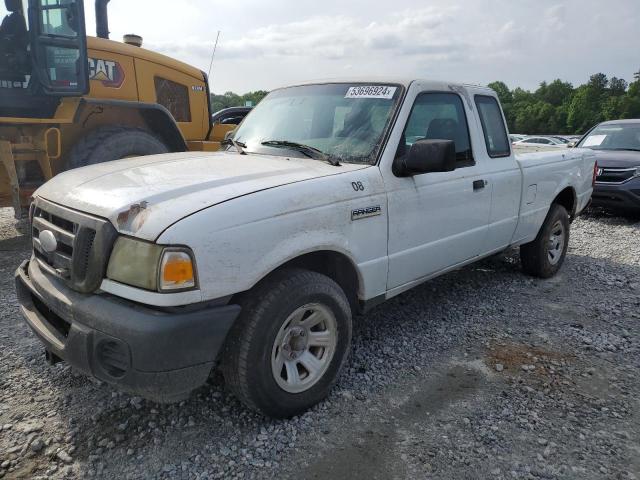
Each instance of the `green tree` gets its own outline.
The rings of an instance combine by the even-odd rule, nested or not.
[[[512,94],[508,87],[504,82],[500,81],[494,81],[496,82],[489,83],[488,87],[494,90],[497,94],[500,101],[502,105],[512,102],[513,98]]]
[[[210,100],[211,102],[211,108],[212,112],[216,112],[222,109],[231,107],[244,106],[246,101],[251,101],[254,106],[266,96],[268,92],[263,90],[259,90],[239,95],[230,91],[226,92],[222,95],[211,94]]]
[[[540,99],[552,105],[557,107],[570,100],[574,90],[571,83],[561,81],[560,79],[557,79],[547,85],[543,92],[541,92]]]
[[[621,96],[625,94],[628,86],[628,83],[624,79],[620,79],[613,76],[609,82],[609,91],[611,95],[617,96]]]

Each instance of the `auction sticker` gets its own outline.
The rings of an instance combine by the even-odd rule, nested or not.
[[[381,99],[392,99],[397,87],[380,85],[374,86],[353,86],[348,89],[344,98],[358,98]]]

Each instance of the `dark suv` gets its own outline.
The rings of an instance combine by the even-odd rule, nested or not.
[[[598,167],[596,181],[592,198],[592,204],[613,209],[640,212],[640,118],[629,120],[617,120],[600,123],[589,131],[578,143],[576,147],[590,148],[596,152]]]

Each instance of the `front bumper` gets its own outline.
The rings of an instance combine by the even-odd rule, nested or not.
[[[16,288],[21,311],[27,323],[44,344],[47,351],[84,373],[114,385],[126,391],[157,401],[174,401],[187,397],[190,391],[204,383],[216,361],[228,332],[241,310],[238,305],[174,309],[170,312],[157,310],[103,294],[82,294],[70,289],[60,281],[42,272],[36,262],[25,261],[15,272]]]
[[[640,210],[640,177],[620,184],[600,184],[596,183],[592,196],[592,205],[597,206],[615,209],[626,210]]]

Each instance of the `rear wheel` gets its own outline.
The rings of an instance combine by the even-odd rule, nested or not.
[[[68,164],[70,168],[77,168],[83,166],[130,157],[165,153],[169,151],[166,145],[159,139],[148,131],[139,128],[120,126],[111,126],[99,128],[80,140],[71,150]]]
[[[570,225],[568,212],[562,205],[552,204],[545,220],[535,240],[520,247],[520,254],[523,270],[531,275],[543,278],[548,278],[556,274],[564,262],[568,246]]]
[[[342,289],[331,279],[318,273],[297,269],[287,269],[262,282],[241,301],[242,313],[229,334],[222,359],[222,369],[227,385],[240,400],[251,408],[271,417],[287,418],[301,413],[325,398],[338,377],[349,351],[351,338],[351,313],[348,301]]]

